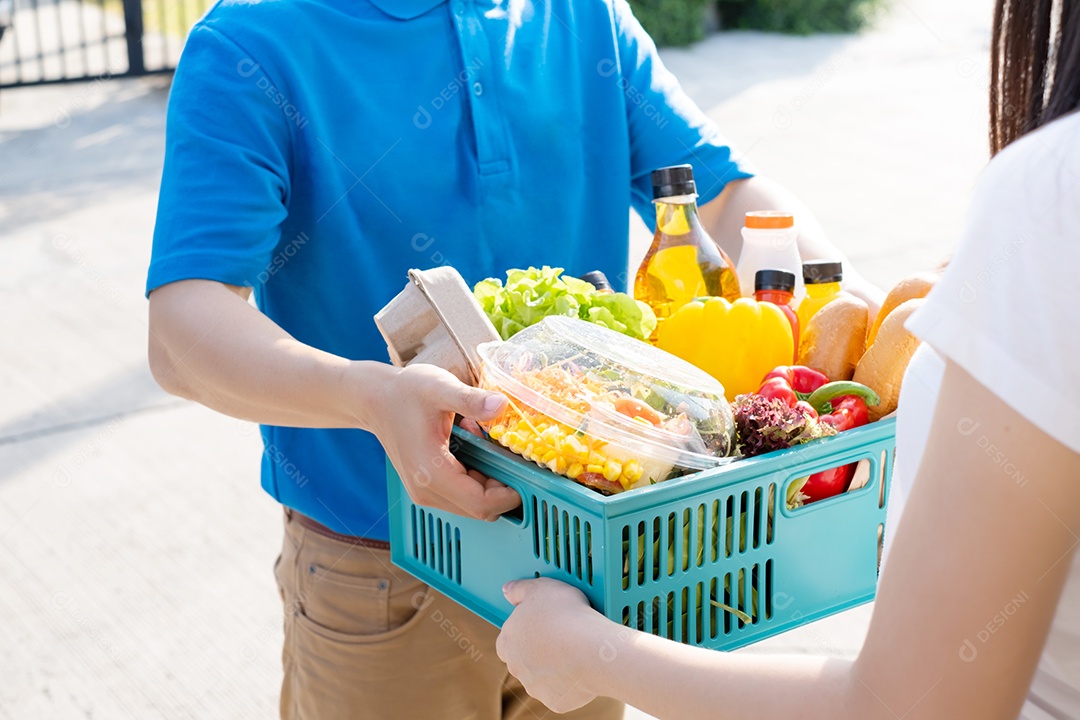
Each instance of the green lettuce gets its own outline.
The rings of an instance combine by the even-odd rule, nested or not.
[[[576,278],[562,275],[564,269],[545,266],[541,268],[516,269],[508,271],[505,286],[499,279],[491,278],[478,282],[474,289],[474,295],[502,338],[506,340],[519,331],[540,321],[545,317],[555,315],[579,318],[644,341],[656,328],[656,317],[647,305],[624,293],[601,293],[591,284]]]

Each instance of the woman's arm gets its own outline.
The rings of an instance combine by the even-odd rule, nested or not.
[[[567,710],[598,694],[618,698],[659,717],[773,718],[885,720],[931,718],[1015,718],[1027,691],[1080,536],[1080,457],[1029,423],[959,367],[948,364],[926,452],[880,586],[868,637],[856,661],[807,656],[747,656],[692,648],[619,626],[590,611],[579,592],[554,581],[521,581],[510,586],[507,597],[520,604],[499,635],[498,651],[529,692],[557,710]]]
[[[376,434],[415,502],[472,517],[493,519],[521,503],[517,493],[497,482],[465,469],[449,452],[448,439],[455,413],[479,421],[499,415],[506,401],[504,397],[465,385],[447,371],[427,364],[398,369],[378,362],[348,360],[303,344],[246,301],[251,289],[203,280],[186,280],[159,287],[150,294],[149,359],[154,378],[168,392],[200,403],[225,414],[267,424],[319,428],[359,428]]]
[[[721,194],[699,209],[702,223],[713,238],[736,260],[742,245],[741,234],[746,212],[758,210],[783,210],[794,214],[799,231],[798,246],[802,260],[825,259],[842,261],[844,269],[843,288],[867,302],[873,320],[884,299],[884,292],[864,278],[842,252],[829,241],[813,213],[791,193],[779,184],[761,176],[729,182]]]

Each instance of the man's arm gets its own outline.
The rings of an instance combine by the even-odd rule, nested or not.
[[[741,232],[746,212],[761,210],[781,210],[794,213],[799,231],[798,246],[802,260],[825,259],[842,261],[844,270],[844,289],[867,302],[873,320],[884,299],[884,292],[861,276],[847,257],[828,241],[822,228],[811,211],[792,194],[780,185],[764,177],[758,176],[752,178],[735,180],[728,183],[720,195],[700,208],[700,216],[706,230],[736,262],[742,246]]]
[[[884,299],[884,293],[861,277],[848,260],[828,240],[811,212],[790,193],[777,184],[761,177],[754,177],[713,122],[685,93],[673,75],[665,68],[653,42],[641,26],[626,0],[616,0],[612,6],[622,87],[640,97],[641,101],[626,104],[631,154],[631,203],[648,227],[653,227],[651,172],[658,167],[688,163],[693,167],[704,202],[700,208],[700,216],[708,232],[735,259],[742,245],[741,232],[746,212],[757,210],[784,210],[795,214],[800,231],[798,243],[803,259],[835,259],[844,263],[844,288],[866,301],[875,315]],[[713,196],[722,183],[723,191]]]
[[[200,403],[225,414],[267,424],[320,428],[358,428],[376,434],[416,503],[489,520],[520,504],[519,495],[500,483],[467,471],[449,452],[448,440],[455,413],[478,421],[498,416],[505,404],[503,396],[467,386],[447,372],[433,366],[396,368],[377,362],[348,360],[300,343],[246,301],[251,289],[205,280],[188,280],[164,285],[150,293],[149,360],[153,376],[166,391]]]

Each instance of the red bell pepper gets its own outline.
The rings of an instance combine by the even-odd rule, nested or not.
[[[868,420],[868,405],[876,405],[879,401],[877,394],[869,387],[849,381],[830,382],[824,374],[803,366],[780,366],[767,374],[756,394],[765,398],[779,400],[787,407],[794,408],[833,427],[839,432],[866,424]],[[855,474],[856,464],[853,463],[810,475],[794,493],[794,504],[801,505],[834,496],[846,491]]]
[[[758,390],[756,394],[771,399],[777,399],[781,401],[788,407],[793,407],[800,401],[795,391],[785,379],[777,377],[765,380]]]
[[[854,475],[856,464],[853,463],[810,475],[799,490],[802,497],[799,504],[803,505],[840,494],[846,491]]]
[[[828,378],[823,374],[810,368],[802,366],[779,366],[765,376],[764,383],[774,378],[782,378],[797,394],[808,395],[829,382]]]
[[[839,432],[867,424],[869,420],[867,402],[861,397],[850,395],[836,397],[831,403],[833,409],[831,413],[820,416],[821,421],[833,426]]]
[[[788,407],[795,407],[799,402],[804,401],[815,391],[826,384],[828,380],[824,374],[803,366],[779,366],[765,376],[762,384],[756,394],[772,399],[779,399]],[[805,404],[799,408],[804,411],[808,409]],[[812,414],[817,417],[816,409]]]
[[[819,387],[810,397],[807,402],[821,413],[819,420],[834,427],[838,432],[868,424],[868,403],[875,406],[879,401],[877,394],[868,387],[852,382],[835,382]],[[798,491],[802,504],[807,504],[846,492],[855,473],[856,462],[811,475]]]

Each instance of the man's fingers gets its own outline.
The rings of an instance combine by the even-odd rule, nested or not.
[[[483,485],[485,494],[492,497],[493,501],[500,506],[499,515],[513,510],[521,505],[521,497],[519,493],[496,479],[485,476],[477,471],[471,470],[467,473]]]
[[[439,394],[436,401],[441,409],[448,410],[469,419],[483,421],[497,418],[504,410],[507,403],[506,397],[500,393],[492,392],[473,387],[454,379],[439,385]]]
[[[520,505],[520,495],[505,484],[498,480],[484,475],[478,471],[474,470],[468,470],[468,474],[483,485],[486,491],[499,491],[504,488],[510,490],[517,499],[517,500],[511,509]]]
[[[479,426],[474,420],[467,418],[462,418],[459,424],[460,427],[475,436],[480,438],[485,439],[485,435]]]
[[[520,505],[520,496],[512,489],[475,471],[466,472],[463,467],[458,473],[448,467],[431,486],[431,491],[440,495],[447,501],[449,510],[458,514],[491,521]]]

